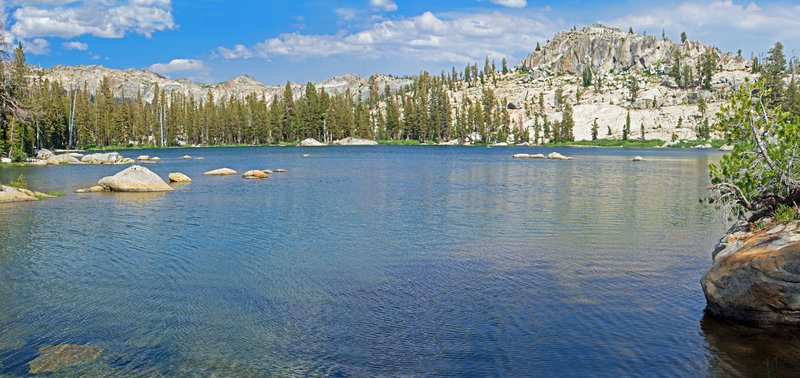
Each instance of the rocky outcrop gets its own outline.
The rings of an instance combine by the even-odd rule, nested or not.
[[[375,141],[371,140],[348,137],[343,139],[339,140],[333,142],[333,144],[338,145],[356,146],[373,145],[379,144]]]
[[[712,267],[703,277],[701,283],[707,302],[709,312],[715,315],[742,321],[757,323],[775,323],[800,324],[800,230],[795,222],[772,226],[767,229],[751,231],[748,224],[742,222],[731,228],[720,241],[712,254],[713,262]]]
[[[594,24],[579,30],[561,31],[547,44],[518,63],[517,68],[526,71],[544,70],[557,74],[580,74],[586,66],[595,71],[609,72],[613,70],[617,72],[635,69],[650,72],[667,72],[673,63],[673,52],[678,49],[684,58],[681,64],[687,64],[694,67],[702,54],[706,51],[707,46],[697,41],[688,41],[682,44],[663,39],[659,36],[632,34],[616,28],[610,28],[600,24]],[[727,53],[722,53],[715,49],[720,65],[727,70],[745,69],[748,63],[743,57]]]
[[[325,146],[325,144],[320,142],[317,140],[313,138],[308,138],[306,139],[305,139],[298,144],[301,146]]]
[[[148,102],[153,101],[155,83],[167,93],[180,93],[198,99],[207,100],[207,93],[211,93],[215,99],[227,99],[232,96],[241,99],[251,94],[262,96],[268,99],[276,95],[280,96],[284,89],[284,85],[274,86],[263,85],[250,75],[239,76],[225,82],[213,84],[199,83],[184,79],[172,80],[146,69],[140,70],[131,69],[125,70],[110,69],[99,65],[79,66],[57,65],[51,68],[41,69],[37,67],[30,67],[37,71],[35,75],[42,74],[43,79],[60,82],[64,88],[82,88],[86,85],[89,92],[93,94],[97,93],[102,79],[107,76],[112,87],[112,92],[118,95],[124,93],[129,95],[141,92],[143,99]],[[375,75],[369,79],[350,74],[334,77],[314,84],[317,90],[321,89],[332,95],[349,93],[356,99],[366,99],[369,95],[369,90],[371,81],[381,89],[388,85],[393,92],[411,84],[411,79],[394,77],[385,75]],[[299,98],[305,91],[305,84],[290,83],[295,99]]]
[[[170,173],[168,178],[171,183],[185,183],[192,182],[191,178],[184,174],[179,172],[175,172],[177,173]]]
[[[31,201],[35,201],[39,199],[31,192],[22,190],[14,187],[0,185],[0,203],[18,202]]]
[[[41,347],[39,351],[39,355],[33,360],[29,362],[29,372],[32,374],[49,373],[53,373],[68,367],[86,363],[95,360],[103,352],[103,348],[85,345],[60,344],[62,345]]]
[[[47,149],[41,149],[36,152],[36,158],[40,160],[46,160],[54,156],[53,152]]]
[[[238,174],[238,172],[234,170],[227,168],[221,168],[215,170],[209,171],[204,173],[204,175],[213,176],[225,176],[234,175]]]
[[[98,181],[98,185],[108,190],[122,192],[155,192],[170,191],[174,190],[155,173],[144,167],[138,165],[134,165],[112,176],[105,177]]]

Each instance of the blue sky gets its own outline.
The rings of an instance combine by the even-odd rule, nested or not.
[[[49,67],[56,65],[98,64],[117,69],[147,68],[172,78],[186,77],[195,81],[218,82],[249,73],[265,84],[316,81],[346,73],[365,75],[380,73],[399,75],[414,74],[422,70],[437,72],[454,66],[461,70],[468,62],[481,61],[487,56],[498,61],[505,57],[512,65],[532,51],[537,42],[543,43],[558,31],[599,22],[612,26],[660,35],[662,30],[675,41],[683,30],[692,38],[728,51],[742,49],[745,55],[762,53],[780,39],[786,47],[787,56],[800,45],[800,3],[789,1],[628,1],[453,0],[421,1],[383,0],[313,1],[131,0],[0,0],[6,31],[6,40],[13,43],[22,42],[26,49],[29,63]]]

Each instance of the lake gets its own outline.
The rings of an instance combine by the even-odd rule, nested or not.
[[[725,229],[714,208],[698,201],[706,195],[708,164],[722,158],[718,151],[668,149],[378,146],[370,147],[272,147],[120,151],[126,158],[146,154],[163,158],[158,164],[146,166],[164,178],[171,172],[184,172],[195,181],[158,194],[73,194],[125,166],[65,166],[0,168],[0,181],[6,183],[23,173],[33,190],[68,192],[64,198],[0,206],[0,375],[26,375],[40,347],[66,343],[103,347],[98,359],[58,371],[67,375],[330,375],[351,376],[398,375],[537,376],[650,375],[677,376],[763,374],[776,362],[782,373],[800,367],[800,333],[782,328],[744,326],[704,316],[705,300],[698,280],[711,264],[711,251]],[[287,168],[266,180],[201,176],[206,171],[224,167],[238,170]],[[555,152],[576,158],[571,161],[512,159],[512,154]],[[206,158],[202,160],[180,160],[183,154]],[[631,162],[636,154],[648,161]]]

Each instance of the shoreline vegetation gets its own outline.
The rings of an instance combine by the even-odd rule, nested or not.
[[[418,140],[379,140],[375,142],[379,145],[402,146],[427,146],[448,147],[457,146],[468,147],[473,146],[496,147],[593,147],[620,148],[684,148],[707,149],[719,149],[726,145],[725,140],[685,140],[668,143],[662,140],[622,140],[600,139],[591,141],[580,141],[552,143],[545,143],[533,145],[525,144],[508,144],[500,145],[488,143],[450,144],[442,144],[431,142],[422,142]],[[181,149],[215,148],[262,147],[302,147],[299,142],[289,142],[262,144],[228,144],[206,145],[165,146],[149,145],[139,145],[92,147],[81,149],[69,150],[70,152],[83,151],[147,150],[152,149],[160,150]],[[32,162],[20,161],[21,162],[0,163],[0,167],[38,166]],[[332,147],[337,145],[331,144],[318,147]]]

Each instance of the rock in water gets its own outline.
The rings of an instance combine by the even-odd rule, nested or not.
[[[646,160],[640,156],[635,156],[632,160],[632,161],[637,162],[642,162]]]
[[[141,155],[137,157],[136,160],[150,160],[150,156],[148,155]]]
[[[81,164],[81,161],[67,154],[58,155],[47,158],[46,163],[51,165],[70,164]]]
[[[30,374],[50,373],[59,371],[70,366],[86,363],[98,358],[104,349],[98,347],[82,345],[62,344],[63,345],[49,346],[40,348],[38,357],[29,362],[29,370]]]
[[[308,138],[302,141],[301,141],[299,145],[302,146],[324,146],[326,145],[313,138]]]
[[[800,231],[795,223],[776,226],[767,231],[750,232],[746,223],[742,222],[734,227],[721,239],[712,255],[713,261],[712,267],[703,277],[701,283],[707,302],[709,312],[715,315],[742,321],[756,323],[769,323],[800,324]]]
[[[148,169],[138,165],[134,165],[112,176],[105,177],[97,183],[107,190],[123,192],[151,192],[172,191],[173,189],[157,175]]]
[[[725,144],[727,145],[720,146],[719,151],[727,152],[732,151],[733,151],[734,147],[734,146]]]
[[[184,155],[184,156],[180,158],[182,159],[191,159],[193,158],[189,155]]]
[[[513,158],[524,158],[539,159],[543,159],[546,157],[542,154],[534,154],[536,155],[530,154],[515,154],[514,156],[513,154]]]
[[[264,171],[258,170],[252,170],[245,172],[242,177],[246,179],[268,179],[269,177]]]
[[[548,159],[561,160],[571,160],[574,158],[570,157],[567,157],[557,152],[551,152],[547,157]]]
[[[234,175],[238,174],[238,172],[234,170],[227,168],[221,168],[215,170],[209,171],[204,173],[204,175],[219,176],[223,176]]]
[[[92,164],[114,164],[123,160],[124,159],[119,153],[115,152],[111,152],[109,153],[98,153],[86,155],[81,159],[82,162]]]
[[[24,191],[14,187],[0,185],[0,203],[18,202],[27,201],[34,201],[39,199],[34,196],[30,194],[29,195],[30,191]]]
[[[186,175],[182,173],[177,172],[175,173],[171,173],[169,174],[169,178],[170,182],[181,183],[185,183],[192,182],[192,180]]]

